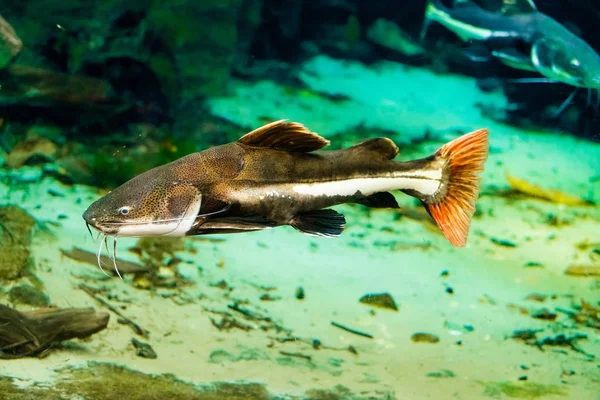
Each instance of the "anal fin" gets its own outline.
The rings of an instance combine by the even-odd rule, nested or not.
[[[379,192],[372,195],[366,197],[362,199],[356,201],[356,203],[372,208],[399,208],[397,201],[393,194],[389,192]]]
[[[328,237],[335,237],[340,236],[346,225],[345,217],[336,211],[331,209],[324,209],[300,214],[294,217],[290,224],[295,229],[303,233],[315,236]]]

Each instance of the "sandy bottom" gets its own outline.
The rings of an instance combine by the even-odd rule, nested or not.
[[[492,151],[484,177],[483,194],[478,204],[480,215],[473,223],[468,247],[457,250],[423,223],[408,218],[394,219],[394,211],[345,206],[337,208],[347,216],[348,228],[340,239],[319,239],[303,235],[290,228],[238,235],[212,237],[219,240],[187,239],[187,247],[196,250],[177,253],[184,261],[180,270],[193,284],[182,288],[134,289],[130,277],[108,279],[96,268],[61,255],[61,251],[77,246],[95,253],[99,244],[90,238],[80,214],[98,195],[89,187],[67,187],[48,178],[37,184],[14,187],[0,186],[0,203],[20,205],[48,227],[51,233],[38,229],[33,250],[39,276],[55,306],[104,308],[77,287],[82,283],[102,289],[112,304],[124,307],[123,313],[151,333],[147,339],[137,337],[130,327],[119,323],[113,313],[108,328],[86,340],[63,345],[43,359],[31,358],[0,362],[0,375],[13,377],[20,387],[37,381],[52,384],[59,368],[95,361],[115,363],[149,374],[171,373],[187,382],[238,381],[265,383],[272,393],[298,395],[309,389],[328,389],[341,384],[360,397],[411,399],[542,398],[600,399],[600,331],[575,324],[565,313],[556,312],[557,307],[570,310],[583,299],[599,307],[600,279],[564,276],[567,265],[590,264],[589,252],[575,247],[584,241],[597,242],[600,229],[599,207],[567,207],[530,199],[516,200],[500,196],[494,190],[506,188],[505,171],[543,186],[600,201],[600,184],[596,178],[600,147],[565,136],[523,133],[498,125],[492,134]],[[540,329],[538,339],[564,334],[586,334],[588,338],[577,343],[580,353],[568,347],[546,346],[540,349],[509,337],[518,329]],[[400,307],[398,312],[373,308],[358,302],[364,294],[388,292]],[[211,321],[223,318],[216,311],[228,312],[237,320],[257,329],[218,330]],[[158,359],[138,358],[130,340],[135,337],[152,345]],[[241,307],[272,318],[272,322],[246,320],[243,315],[226,307],[237,302]],[[121,239],[118,256],[140,262],[128,249],[136,239]],[[438,343],[414,343],[410,337],[417,331],[439,336]],[[404,160],[432,152],[441,143],[428,143],[417,151],[401,154]],[[555,321],[536,319],[530,314],[544,307],[558,315]],[[332,321],[372,335],[370,339],[349,333],[331,325]],[[306,341],[282,342],[275,339],[287,337],[285,331],[277,332],[275,325]],[[525,299],[533,292],[554,297],[538,302]],[[399,202],[413,208],[413,199],[399,194]],[[294,295],[300,285],[306,297],[299,301]],[[310,342],[317,338],[325,348],[315,350]],[[48,196],[49,188],[62,193],[65,197]],[[498,240],[511,241],[516,247],[499,246]],[[260,301],[265,293],[278,300]],[[224,279],[228,289],[213,286]],[[311,359],[288,354],[299,353]]]

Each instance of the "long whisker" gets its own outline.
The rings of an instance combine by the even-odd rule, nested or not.
[[[86,225],[88,232],[89,232],[92,239],[92,240],[94,239],[93,234],[91,230],[90,226],[86,221]]]
[[[108,255],[110,255],[110,251],[109,250],[107,240],[108,242],[107,238],[108,240],[108,235],[105,235],[103,241]]]
[[[109,276],[103,269],[101,265],[101,256],[100,258],[102,247],[102,242],[100,242],[100,245],[98,250],[97,257],[98,265],[101,271],[107,276]],[[105,234],[103,241],[106,242],[107,238]]]
[[[116,256],[117,242],[117,236],[114,236],[113,239],[113,263],[115,271],[121,280],[123,280],[123,279],[117,267],[116,261],[117,255]]]
[[[566,107],[570,104],[578,90],[578,88],[576,88],[561,105],[558,110],[557,110],[552,114],[551,118],[555,118],[563,112]]]

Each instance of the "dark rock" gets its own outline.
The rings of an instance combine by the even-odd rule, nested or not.
[[[375,307],[384,309],[388,309],[398,311],[398,308],[392,296],[388,293],[380,293],[376,294],[366,294],[360,298],[359,302],[365,304]]]
[[[144,358],[155,359],[157,358],[157,355],[153,349],[149,344],[142,342],[134,338],[132,338],[132,343],[136,350],[136,354],[140,357]]]

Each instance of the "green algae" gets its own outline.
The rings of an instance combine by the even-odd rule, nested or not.
[[[15,304],[21,304],[34,306],[39,307],[45,307],[50,305],[50,300],[47,294],[38,288],[26,284],[22,284],[11,288],[8,294],[9,298],[9,301]]]
[[[207,400],[228,399],[235,400],[250,399],[270,399],[271,397],[263,385],[257,384],[218,383],[202,388],[184,382],[170,375],[151,376],[115,365],[100,363],[91,363],[89,368],[79,369],[67,368],[59,371],[60,377],[56,383],[50,387],[36,384],[25,388],[20,388],[13,385],[11,380],[7,378],[0,378],[0,393],[4,393],[6,399],[14,400],[41,398],[52,400],[64,399],[65,395],[86,400],[106,400],[118,398],[126,398],[130,400],[157,400],[167,399],[190,400]]]
[[[511,398],[526,399],[535,399],[546,398],[549,396],[558,396],[563,397],[568,396],[566,390],[557,385],[543,384],[539,384],[530,382],[520,383],[505,381],[499,382],[489,382],[483,383],[485,386],[484,394],[490,397],[496,398],[503,395]]]
[[[301,395],[292,395],[280,396],[270,393],[262,383],[240,383],[220,382],[196,386],[178,379],[171,374],[157,375],[149,375],[111,364],[93,362],[88,364],[88,368],[76,368],[68,367],[57,371],[57,381],[51,385],[35,383],[26,387],[15,385],[13,379],[6,377],[0,377],[0,392],[5,400],[22,400],[37,399],[56,400],[68,398],[76,398],[82,400],[106,400],[120,398],[131,400],[160,400],[167,399],[190,400],[276,400],[291,399],[318,400],[367,399],[353,394],[348,388],[339,385],[330,390],[322,389],[309,390]],[[388,394],[383,398],[394,398]]]
[[[24,210],[14,205],[10,205],[5,207],[0,207],[0,247],[2,250],[0,253],[0,279],[5,280],[13,280],[22,276],[31,261],[29,247],[31,243],[32,231],[36,223],[35,219]]]

